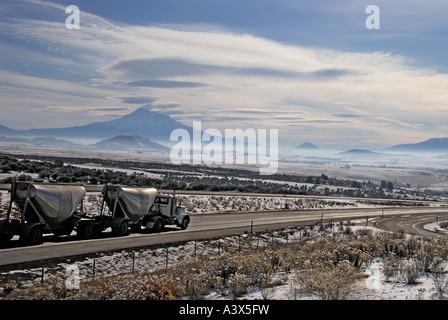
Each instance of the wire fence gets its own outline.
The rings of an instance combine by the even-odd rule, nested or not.
[[[0,287],[4,287],[4,284],[13,281],[20,287],[29,286],[56,278],[62,278],[69,279],[75,275],[79,281],[90,281],[104,277],[128,273],[147,272],[169,268],[179,262],[197,259],[202,256],[213,257],[217,259],[225,255],[237,253],[248,253],[274,245],[285,245],[297,243],[324,235],[354,224],[349,221],[337,223],[330,221],[326,223],[322,222],[309,226],[290,228],[269,232],[248,233],[216,239],[191,241],[180,244],[146,248],[137,248],[133,250],[124,250],[106,253],[99,253],[81,258],[69,258],[60,263],[44,261],[42,267],[26,268],[7,271],[0,273]]]

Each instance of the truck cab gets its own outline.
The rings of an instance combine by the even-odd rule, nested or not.
[[[175,195],[162,194],[158,194],[155,199],[154,203],[151,208],[149,212],[152,218],[147,221],[151,224],[146,226],[156,230],[160,230],[162,228],[166,225],[176,225],[182,229],[186,229],[190,221],[189,215],[185,213],[185,208],[177,204],[177,199]]]

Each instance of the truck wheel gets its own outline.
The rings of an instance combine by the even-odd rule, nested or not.
[[[163,228],[164,227],[162,219],[157,219],[155,223],[154,222],[153,230],[157,232],[160,232]]]
[[[77,234],[78,238],[85,239],[91,238],[93,236],[94,232],[93,225],[90,223],[83,223],[79,225],[77,229]]]
[[[128,221],[124,220],[123,220],[118,227],[113,228],[113,233],[119,236],[123,236],[128,235],[129,231],[129,226]]]
[[[32,245],[38,244],[42,242],[42,230],[38,227],[32,227],[25,239],[26,242]]]
[[[122,221],[119,227],[119,235],[125,236],[123,235],[128,235],[129,231],[129,226],[128,221],[124,220],[125,221]]]
[[[189,225],[190,219],[187,217],[185,217],[182,221],[181,225],[180,226],[181,229],[183,230],[187,229],[188,225]]]

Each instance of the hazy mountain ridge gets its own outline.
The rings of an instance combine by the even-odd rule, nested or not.
[[[448,152],[448,138],[433,138],[418,143],[408,144],[402,144],[393,146],[387,149],[389,151],[403,151],[426,152]]]
[[[372,151],[364,149],[352,149],[350,150],[349,150],[338,153],[339,156],[344,156],[354,158],[375,158],[383,156],[385,154]]]
[[[95,122],[82,126],[77,126],[62,128],[16,130],[0,125],[0,134],[5,135],[13,135],[22,137],[31,136],[48,136],[67,139],[71,138],[80,139],[78,138],[104,139],[122,135],[132,136],[136,135],[144,137],[152,141],[169,142],[171,132],[175,129],[184,129],[192,133],[191,128],[173,119],[169,116],[154,111],[150,111],[144,108],[140,108],[135,111],[119,118],[102,122]]]
[[[175,120],[169,116],[155,111],[150,111],[142,107],[131,113],[115,119],[101,122],[94,122],[86,125],[61,128],[18,130],[16,130],[0,124],[0,135],[18,138],[24,138],[45,137],[46,141],[41,141],[41,144],[47,144],[51,145],[60,144],[65,144],[70,148],[74,148],[83,146],[67,141],[48,141],[49,137],[60,139],[96,139],[94,140],[108,139],[119,136],[139,136],[147,139],[154,143],[171,145],[170,136],[172,131],[176,129],[185,129],[192,135],[193,129]],[[417,143],[395,145],[383,150],[386,151],[413,152],[448,152],[448,138],[434,138]],[[304,142],[296,149],[309,150],[318,150],[319,148],[310,142]],[[30,143],[36,144],[39,142],[35,141]],[[6,142],[3,138],[2,142]]]
[[[10,137],[0,136],[0,142],[9,143],[14,143],[25,144],[36,147],[47,147],[56,148],[75,149],[86,148],[86,146],[81,144],[75,143],[65,140],[52,137],[46,137],[26,138]]]
[[[143,137],[137,135],[129,136],[124,135],[120,135],[110,138],[106,139],[92,145],[92,148],[112,150],[132,150],[139,149],[148,150],[167,151],[171,150],[169,148]]]
[[[304,142],[298,147],[296,148],[300,149],[304,149],[313,150],[320,149],[317,146],[310,142]]]
[[[8,137],[0,136],[0,143],[21,144],[30,147],[47,148],[70,149],[86,150],[90,149],[113,150],[129,150],[152,151],[166,152],[170,150],[169,148],[138,135],[130,136],[121,135],[102,140],[94,144],[80,144],[61,139],[57,139],[53,137],[41,137],[30,139],[24,138]]]

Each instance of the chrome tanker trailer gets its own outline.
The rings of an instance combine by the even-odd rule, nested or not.
[[[21,240],[34,244],[41,242],[42,235],[46,233],[51,233],[55,235],[69,235],[73,230],[83,215],[81,207],[79,211],[77,209],[82,206],[82,202],[86,192],[85,187],[78,185],[53,185],[13,181],[10,191],[11,195],[6,219],[0,220],[0,240],[9,240],[15,235],[19,235]],[[14,203],[19,212],[19,218],[11,218],[11,212]]]
[[[166,225],[177,225],[182,229],[186,229],[190,221],[189,215],[185,214],[185,208],[176,205],[176,197],[172,195],[160,195],[155,188],[141,187],[132,187],[116,185],[105,185],[102,190],[103,200],[100,215],[80,220],[76,227],[77,235],[81,238],[88,238],[111,227],[113,233],[120,236],[127,235],[130,228],[135,231],[139,230],[143,227],[157,231],[159,231]]]

